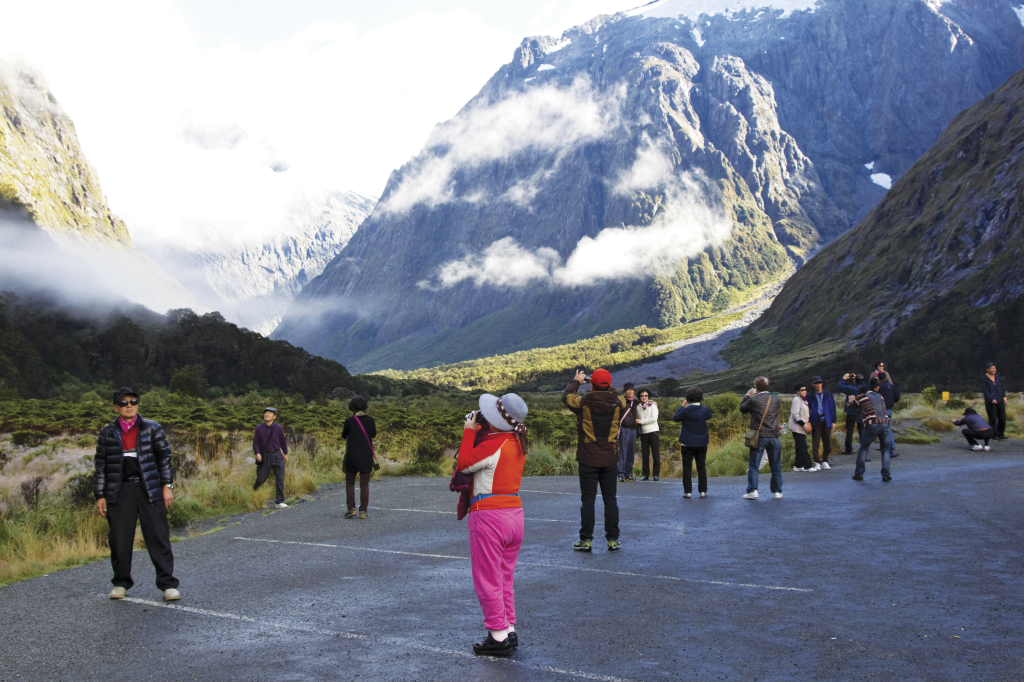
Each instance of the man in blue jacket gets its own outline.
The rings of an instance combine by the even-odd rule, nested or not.
[[[986,373],[981,382],[981,386],[988,418],[988,422],[994,429],[996,440],[1005,440],[1006,415],[1007,395],[1001,377],[997,372],[996,364],[991,362],[986,365]]]
[[[691,387],[686,392],[686,398],[673,417],[673,421],[682,422],[679,437],[683,467],[684,498],[689,499],[692,494],[692,464],[696,460],[698,479],[698,491],[701,498],[705,498],[707,494],[707,481],[706,460],[709,438],[707,423],[712,417],[712,412],[708,407],[701,405],[704,393],[697,387]]]
[[[823,391],[823,382],[821,376],[814,376],[812,380],[813,392],[807,399],[810,407],[810,423],[812,427],[812,454],[816,470],[830,470],[829,458],[832,452],[831,439],[831,432],[836,420],[836,405],[832,393]],[[819,443],[821,447],[821,453],[819,456]]]
[[[856,402],[850,399],[859,395],[861,387],[866,386],[863,375],[847,372],[839,382],[839,390],[847,396],[844,408],[844,412],[846,417],[844,450],[840,454],[849,455],[853,454],[852,447],[854,429],[858,435],[858,442],[863,436],[863,425],[860,418],[860,410]]]

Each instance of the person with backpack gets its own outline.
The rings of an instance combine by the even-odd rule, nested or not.
[[[808,399],[810,411],[810,423],[812,431],[812,455],[815,469],[822,470],[831,469],[829,459],[832,451],[831,436],[832,429],[836,421],[836,405],[832,393],[823,390],[823,382],[821,376],[814,376],[811,381],[813,390]],[[821,447],[821,453],[819,456],[819,443]]]
[[[963,418],[952,422],[956,426],[962,425],[966,427],[961,433],[967,440],[969,445],[973,451],[991,451],[989,443],[994,436],[994,430],[989,423],[984,420],[973,408],[967,407],[963,414]],[[979,438],[984,442],[983,446],[977,442]]]
[[[580,540],[572,546],[575,551],[591,552],[595,523],[595,504],[598,487],[600,488],[604,506],[604,527],[608,550],[615,551],[620,548],[619,513],[616,498],[616,487],[619,462],[617,452],[618,425],[626,408],[626,400],[611,390],[612,376],[607,370],[597,368],[589,379],[592,391],[582,396],[576,392],[588,379],[584,371],[578,371],[563,392],[562,401],[577,418],[577,446],[576,455],[581,494],[581,517]]]
[[[274,422],[278,416],[278,409],[268,406],[264,411],[263,417],[264,421],[256,426],[252,446],[257,466],[257,476],[253,489],[258,490],[267,479],[272,470],[275,476],[276,488],[275,506],[280,509],[289,507],[285,502],[285,468],[289,454],[287,439],[282,426]]]
[[[892,480],[890,472],[891,452],[889,445],[889,419],[886,414],[884,398],[878,393],[878,381],[873,378],[870,390],[867,386],[862,387],[856,399],[857,404],[861,411],[861,419],[864,426],[863,437],[859,447],[853,480],[862,482],[866,464],[866,455],[872,442],[878,439],[882,446],[882,464],[881,473],[883,482],[888,482]]]
[[[346,496],[347,506],[346,519],[356,518],[355,487],[355,479],[358,474],[360,490],[358,519],[368,519],[369,485],[373,470],[379,468],[372,441],[376,436],[375,420],[366,413],[368,403],[365,397],[356,394],[350,401],[348,407],[353,413],[344,423],[341,437],[346,440],[346,452],[343,462],[342,468],[346,475]]]
[[[1001,377],[997,372],[996,364],[991,362],[986,365],[986,372],[981,381],[981,387],[986,409],[989,424],[993,427],[995,440],[1005,440],[1007,395]]]
[[[470,414],[466,419],[456,467],[461,473],[472,476],[468,529],[473,585],[483,612],[487,634],[482,642],[473,646],[474,654],[509,657],[518,646],[514,597],[514,572],[524,535],[524,514],[519,494],[528,447],[526,419],[528,407],[520,396],[511,393],[500,397],[484,393],[478,400],[479,411]],[[478,415],[483,415],[486,425],[478,428]],[[486,434],[481,440],[478,432],[486,428]]]
[[[746,434],[745,443],[749,449],[748,478],[747,492],[742,497],[749,500],[758,500],[758,480],[760,464],[763,455],[767,452],[771,473],[770,488],[775,499],[782,499],[781,441],[778,420],[780,397],[769,393],[769,379],[762,376],[756,378],[754,388],[750,389],[740,402],[739,412],[750,415],[750,428]]]
[[[698,477],[698,490],[700,498],[706,498],[708,486],[707,482],[706,459],[709,437],[707,422],[714,416],[708,407],[702,405],[703,394],[700,388],[695,386],[687,389],[685,398],[673,417],[673,421],[681,422],[679,438],[683,468],[684,499],[690,499],[692,495],[692,468],[695,460]]]
[[[637,422],[640,433],[642,460],[642,481],[648,481],[652,471],[649,465],[649,454],[653,460],[653,481],[659,481],[661,464],[660,459],[660,438],[658,420],[659,416],[658,405],[650,397],[650,392],[644,388],[639,394],[639,403],[637,407]]]
[[[96,509],[108,521],[110,557],[114,574],[110,599],[123,600],[134,584],[131,574],[133,550],[137,524],[141,526],[146,548],[156,571],[156,585],[163,593],[164,601],[180,600],[179,581],[173,574],[174,560],[170,539],[167,509],[173,502],[173,472],[170,447],[160,424],[143,418],[138,414],[139,394],[131,388],[123,386],[113,393],[113,404],[117,417],[99,430],[94,460]]]

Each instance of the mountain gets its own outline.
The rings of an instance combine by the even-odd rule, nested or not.
[[[589,21],[556,38],[530,37],[453,119],[437,126],[420,153],[392,175],[373,212],[341,253],[298,295],[273,335],[363,370],[413,368],[568,342],[638,325],[663,328],[716,313],[746,299],[754,287],[780,279],[864,217],[886,193],[884,187],[930,147],[951,119],[1024,66],[1024,31],[1011,0],[822,0],[815,4],[780,0],[779,7],[694,15],[693,8],[724,5],[675,0]]]
[[[111,212],[94,169],[89,164],[79,144],[74,124],[36,75],[0,62],[0,234],[0,256],[4,263],[0,284],[3,288],[60,290],[80,300],[128,298],[156,310],[197,305],[188,291],[134,246],[125,224]]]
[[[930,384],[953,390],[976,389],[986,361],[995,361],[1004,376],[1019,377],[1024,370],[1024,270],[1021,265],[1024,236],[1024,71],[1020,71],[989,96],[955,118],[930,150],[896,182],[883,200],[858,226],[816,255],[788,281],[769,309],[727,350],[727,360],[794,352],[823,340],[834,340],[847,348],[825,366],[834,376],[884,358],[895,379],[905,388],[919,389]]]
[[[372,210],[374,203],[372,199],[353,192],[309,191],[294,202],[274,237],[262,243],[187,250],[169,243],[148,247],[147,251],[192,292],[203,305],[221,312],[228,320],[265,335],[269,334],[278,324],[294,296],[339,253]]]

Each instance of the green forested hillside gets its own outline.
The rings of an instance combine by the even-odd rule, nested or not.
[[[311,354],[284,341],[274,341],[225,321],[219,313],[200,315],[186,309],[158,315],[142,307],[125,304],[124,308],[98,312],[66,309],[45,298],[23,298],[6,291],[0,294],[0,390],[26,398],[64,397],[77,399],[83,392],[127,385],[142,389],[153,386],[179,386],[183,392],[201,397],[209,391],[238,394],[253,390],[299,393],[307,400],[340,388],[372,395],[426,393],[434,388],[424,382],[353,376],[341,364]]]

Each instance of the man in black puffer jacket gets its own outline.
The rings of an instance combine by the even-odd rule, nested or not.
[[[167,508],[173,501],[173,474],[170,449],[161,425],[138,416],[138,394],[131,388],[123,387],[114,392],[113,403],[118,417],[99,431],[95,459],[95,490],[98,512],[108,520],[111,557],[114,574],[110,599],[122,599],[134,583],[131,577],[131,567],[136,521],[140,523],[146,546],[156,570],[156,583],[167,601],[180,599],[179,582],[173,575],[173,557],[170,541]]]

